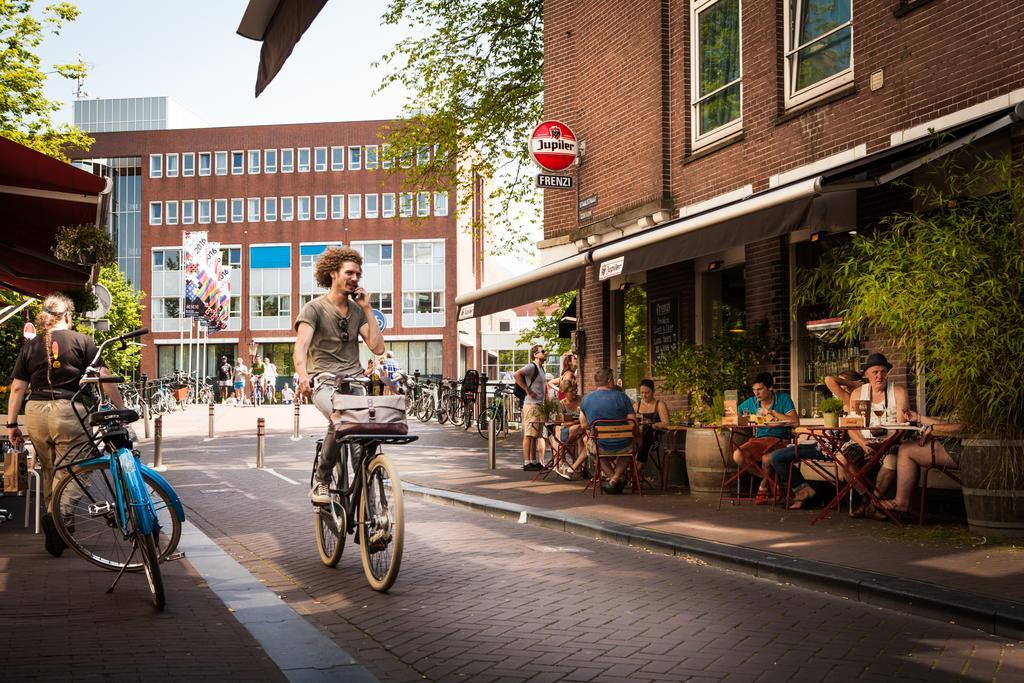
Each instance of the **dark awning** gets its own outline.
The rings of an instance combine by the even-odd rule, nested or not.
[[[110,191],[108,180],[4,138],[0,137],[0,245],[4,253],[0,265],[0,286],[34,296],[43,296],[66,288],[85,285],[89,278],[89,269],[58,260],[52,254],[58,228],[67,225],[98,224],[101,209],[100,196]]]
[[[292,52],[295,46],[326,3],[326,0],[250,0],[237,30],[238,35],[263,43],[254,95],[258,97],[276,76]]]
[[[503,311],[582,287],[585,269],[589,262],[589,253],[575,255],[540,267],[528,273],[457,296],[455,302],[459,310],[458,319],[463,320]]]

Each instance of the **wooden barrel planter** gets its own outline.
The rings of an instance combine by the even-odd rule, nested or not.
[[[720,493],[723,481],[723,472],[726,468],[722,458],[723,453],[728,467],[726,477],[735,473],[736,467],[729,449],[730,434],[729,430],[695,429],[687,429],[685,452],[686,468],[691,492]],[[743,441],[742,437],[737,436],[734,442],[734,447]],[[716,443],[716,438],[721,445],[721,451]]]
[[[963,494],[969,528],[973,534],[1006,538],[1024,538],[1024,475],[1019,468],[1024,462],[1024,441],[964,439],[961,468],[963,475]],[[1008,457],[1016,457],[1018,464],[1016,480],[1005,480],[992,486],[985,480],[994,462]]]

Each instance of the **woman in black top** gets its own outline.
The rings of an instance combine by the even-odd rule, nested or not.
[[[85,443],[88,438],[72,407],[71,397],[79,390],[79,381],[88,365],[97,354],[97,346],[91,337],[70,329],[75,311],[72,301],[63,295],[55,294],[46,298],[36,319],[37,335],[23,345],[15,364],[11,386],[7,425],[8,436],[13,445],[24,441],[24,436],[18,426],[17,417],[27,390],[31,387],[25,409],[25,425],[43,472],[43,491],[48,512],[42,519],[47,538],[46,549],[58,557],[65,546],[57,534],[50,514],[55,512],[52,508],[51,493],[66,474],[66,470],[55,471],[55,466],[68,451]],[[112,384],[106,390],[117,407],[122,406],[120,394]],[[109,375],[105,367],[100,374]]]
[[[641,419],[641,446],[637,455],[637,460],[642,463],[646,461],[658,442],[656,430],[669,426],[669,416],[667,404],[654,397],[654,382],[648,378],[640,381],[639,392],[639,400],[636,405],[636,413]]]

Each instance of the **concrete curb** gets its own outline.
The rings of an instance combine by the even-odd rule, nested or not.
[[[978,629],[1005,638],[1024,640],[1024,603],[998,599],[957,591],[933,584],[865,570],[784,555],[687,536],[672,534],[535,507],[403,482],[403,488],[407,493],[428,501],[483,512],[507,519],[670,555],[696,558],[709,565],[748,573],[760,578],[791,584],[874,605]]]

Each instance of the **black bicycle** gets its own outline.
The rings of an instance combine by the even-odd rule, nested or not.
[[[400,567],[404,541],[404,511],[401,484],[396,468],[380,450],[382,445],[405,444],[418,440],[417,435],[391,436],[351,434],[338,438],[341,449],[340,457],[328,484],[330,503],[313,507],[318,552],[324,565],[334,568],[341,559],[347,536],[353,533],[360,550],[364,573],[370,586],[376,591],[385,592],[395,583]],[[319,439],[309,485],[313,485],[323,448],[323,439]],[[352,378],[353,382],[366,381]],[[362,447],[353,449],[353,444]]]

